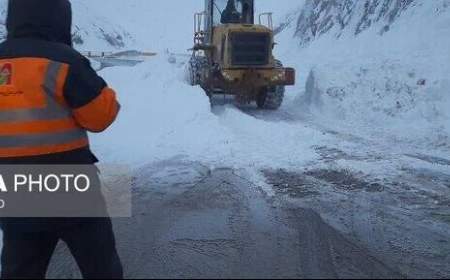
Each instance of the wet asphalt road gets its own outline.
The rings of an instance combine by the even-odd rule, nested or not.
[[[275,197],[269,198],[259,188],[229,169],[221,169],[213,171],[203,170],[201,166],[195,167],[183,165],[168,171],[162,165],[144,168],[134,184],[133,219],[118,219],[114,221],[120,255],[123,260],[126,278],[396,278],[400,275],[370,255],[368,251],[351,243],[337,231],[328,225],[314,211],[291,206]],[[64,246],[60,246],[53,258],[49,274],[51,278],[79,277],[77,268]]]

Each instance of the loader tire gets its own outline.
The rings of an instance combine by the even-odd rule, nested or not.
[[[274,86],[276,87],[269,88],[260,93],[257,100],[257,104],[258,108],[266,110],[278,110],[281,106],[283,102],[285,93],[285,87],[283,86]]]
[[[207,57],[194,56],[190,59],[188,69],[188,78],[190,85],[194,86],[201,85],[202,79],[202,73],[203,69],[207,66]]]
[[[273,86],[275,87],[270,87],[261,92],[259,96],[258,95],[257,104],[258,108],[268,110],[278,110],[281,106],[283,102],[285,94],[285,86]],[[277,60],[275,60],[276,66],[276,68],[280,69],[284,67],[281,61]]]
[[[279,69],[283,68],[284,67],[282,62],[279,60],[275,60],[276,67],[275,65],[275,67]]]

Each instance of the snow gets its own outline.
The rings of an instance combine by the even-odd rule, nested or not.
[[[275,26],[287,25],[277,37],[276,55],[288,66],[297,68],[297,86],[287,88],[286,102],[279,112],[258,113],[250,109],[239,109],[232,106],[211,109],[208,99],[200,88],[187,85],[185,79],[186,50],[192,46],[193,13],[202,10],[203,1],[185,1],[111,0],[74,0],[75,21],[83,33],[84,43],[78,48],[85,50],[135,49],[158,52],[157,56],[135,67],[117,67],[104,69],[100,73],[117,92],[123,108],[116,123],[106,133],[91,135],[92,148],[103,163],[127,164],[137,169],[141,167],[171,159],[188,162],[197,162],[211,168],[230,167],[237,170],[245,170],[259,185],[265,185],[259,171],[267,168],[301,170],[307,168],[345,169],[381,178],[393,178],[405,170],[426,169],[448,175],[448,165],[428,162],[410,157],[418,154],[450,159],[450,63],[450,2],[446,0],[417,0],[392,23],[388,32],[380,35],[383,22],[377,23],[355,37],[355,21],[337,38],[335,30],[323,35],[306,45],[302,45],[296,33],[298,17],[305,0],[259,1],[257,7],[259,12],[274,11]],[[323,161],[318,149],[326,147],[348,154],[349,158],[337,159],[331,163]],[[122,36],[123,46],[114,46],[106,41],[100,28],[110,34]],[[168,55],[167,50],[177,54]]]
[[[425,149],[429,147],[447,149],[450,130],[448,107],[450,103],[448,78],[450,55],[446,46],[450,46],[449,38],[441,35],[448,31],[449,15],[441,1],[421,1],[419,6],[405,11],[382,37],[379,33],[379,25],[365,31],[358,36],[345,36],[337,40],[335,36],[323,36],[304,49],[294,43],[296,27],[293,21],[277,38],[278,45],[276,53],[287,65],[297,68],[298,84],[293,88],[288,88],[286,105],[281,109],[299,118],[308,118],[326,129],[335,129],[381,143],[387,150],[391,142],[406,144],[402,149],[408,150],[408,145]],[[137,165],[178,156],[213,164],[240,167],[298,167],[317,157],[311,148],[328,139],[301,123],[280,123],[261,120],[232,107],[227,107],[219,112],[211,111],[208,101],[200,89],[187,86],[183,79],[183,58],[178,58],[178,63],[169,63],[166,55],[162,54],[156,58],[131,70],[126,68],[106,69],[101,73],[117,90],[123,105],[123,111],[118,121],[106,134],[93,136],[93,147],[104,161],[124,161]],[[147,38],[141,27],[144,19],[127,22],[127,29],[139,34],[134,37],[153,43],[156,49],[168,49],[183,52],[184,46],[189,46],[192,34],[191,28],[192,12],[201,10],[201,6],[186,3],[177,15],[173,24],[161,24],[163,19],[152,21],[154,25],[151,32],[156,35]],[[279,15],[297,13],[304,1],[289,1],[284,5],[275,5],[271,2],[260,2],[257,7],[260,12],[274,10],[276,26],[287,18]],[[154,12],[154,8],[135,0],[121,8],[136,11],[136,7],[140,7],[138,15],[149,14],[156,17],[162,16]],[[113,8],[120,2],[110,6],[112,18]],[[159,39],[157,44],[151,38],[155,36]],[[168,9],[163,3],[157,8]]]
[[[229,166],[239,168],[258,166],[286,166],[297,165],[318,157],[307,149],[323,137],[317,132],[295,124],[269,123],[244,114],[232,106],[226,107],[218,112],[212,112],[208,99],[199,88],[189,86],[185,81],[183,64],[170,64],[166,56],[160,56],[139,66],[132,71],[128,68],[109,68],[100,73],[118,91],[123,109],[117,122],[106,133],[92,136],[93,148],[104,162],[126,162],[133,165],[142,165],[152,162],[180,156],[189,160],[217,166]],[[299,141],[300,137],[307,137],[307,141]]]
[[[176,52],[183,52],[187,53],[187,49],[191,48],[193,44],[193,14],[202,10],[203,1],[183,1],[179,0],[175,2],[171,1],[139,0],[110,0],[106,1],[98,0],[72,0],[76,13],[74,16],[74,22],[87,22],[87,17],[92,16],[96,17],[100,15],[108,21],[113,26],[117,26],[126,30],[134,41],[126,43],[125,49],[137,49],[162,53],[167,49]],[[94,42],[93,44],[87,44],[83,48],[87,47],[102,50],[101,43]],[[101,28],[108,28],[107,24],[101,24]],[[81,10],[80,6],[89,9],[89,11]],[[86,25],[84,29],[90,29]]]
[[[136,44],[136,42],[132,35],[122,25],[107,14],[102,13],[100,9],[105,6],[101,1],[83,1],[78,0],[72,1],[73,19],[74,22],[72,28],[73,40],[76,47],[81,50],[96,51],[107,51],[130,47]]]
[[[176,9],[172,9],[172,3],[160,2],[156,5],[148,5],[149,1],[134,0],[124,4],[124,1],[112,1],[108,7],[93,5],[92,9],[101,7],[103,14],[107,14],[110,18],[124,17],[123,23],[136,40],[134,48],[145,47],[160,52],[157,57],[132,69],[126,68],[112,68],[103,70],[100,74],[118,91],[122,105],[122,112],[117,122],[106,133],[99,135],[92,135],[92,146],[103,162],[124,162],[136,166],[175,157],[180,157],[214,166],[228,166],[240,168],[301,166],[307,162],[316,159],[318,155],[308,148],[320,141],[324,135],[301,124],[291,124],[267,122],[246,114],[231,106],[212,112],[208,99],[199,88],[188,86],[184,80],[184,64],[186,57],[177,57],[179,63],[169,63],[164,51],[167,49],[174,53],[189,54],[186,50],[192,46],[192,29],[193,13],[203,10],[203,1],[194,2],[180,1]],[[261,2],[256,6],[259,12],[275,11],[275,18],[279,18],[299,1],[288,0],[286,5],[280,5],[274,10],[273,3]],[[172,23],[167,25],[167,13],[159,13],[155,10],[173,11]],[[152,23],[151,28],[143,28],[148,22]],[[299,141],[306,135],[308,140]]]
[[[421,248],[422,244],[437,244],[434,238],[448,234],[448,225],[433,218],[430,212],[447,213],[448,207],[435,202],[448,196],[448,165],[438,162],[450,158],[449,80],[450,16],[448,1],[419,0],[390,25],[390,30],[381,36],[382,23],[376,24],[358,35],[346,30],[340,39],[330,32],[303,47],[296,36],[297,16],[304,1],[288,1],[284,6],[275,1],[260,1],[258,7],[261,12],[272,10],[280,11],[287,16],[275,15],[275,27],[288,23],[283,31],[277,35],[276,55],[287,65],[297,69],[297,86],[287,88],[286,101],[280,111],[259,113],[250,109],[240,109],[230,106],[211,109],[207,98],[200,88],[187,86],[184,79],[185,56],[175,56],[177,63],[169,63],[169,57],[162,53],[149,61],[134,68],[118,68],[104,69],[101,73],[118,92],[124,109],[117,122],[106,134],[92,136],[93,149],[104,163],[116,162],[126,163],[134,167],[148,168],[149,164],[174,160],[178,162],[195,162],[212,169],[226,167],[239,171],[270,195],[275,196],[273,188],[264,183],[260,170],[281,168],[301,173],[305,170],[336,170],[350,174],[369,183],[378,182],[387,190],[373,195],[371,191],[340,191],[319,181],[317,188],[325,195],[297,201],[303,207],[310,207],[320,212],[328,222],[340,230],[389,261],[403,265],[404,272],[412,266],[403,255],[409,250],[418,263],[426,264],[427,249]],[[175,16],[177,27],[183,26],[176,36],[160,33],[158,42],[138,36],[137,40],[144,39],[155,44],[153,48],[185,53],[184,49],[191,44],[191,17]],[[183,8],[192,12],[193,8],[183,3]],[[438,265],[448,269],[448,265],[438,260]],[[391,259],[385,252],[399,255]],[[423,220],[432,225],[424,229]],[[406,239],[411,241],[411,245],[404,245]]]
[[[337,40],[333,34],[325,35],[304,48],[292,48],[291,44],[280,44],[280,55],[294,65],[298,72],[297,96],[296,105],[309,112],[316,121],[329,128],[337,127],[341,130],[361,136],[392,141],[403,141],[424,146],[428,145],[448,147],[450,133],[448,107],[450,103],[449,87],[450,55],[447,51],[450,47],[450,38],[442,35],[450,32],[450,12],[446,1],[420,1],[414,8],[406,10],[398,20],[391,26],[390,31],[380,36],[378,27],[367,30],[356,37],[345,36]],[[294,36],[296,26],[292,26],[277,37],[278,41],[286,42]]]
[[[184,55],[192,45],[193,13],[202,10],[203,1],[178,1],[175,10],[173,2],[138,0],[123,1],[119,0],[101,1],[72,0],[74,11],[74,34],[82,34],[83,44],[78,46],[81,50],[102,51],[121,49],[135,49],[158,52],[158,56],[134,68],[109,68],[100,72],[118,92],[123,108],[117,123],[106,133],[92,136],[93,147],[104,161],[128,163],[138,165],[177,156],[181,156],[218,165],[272,167],[300,166],[317,157],[312,148],[329,139],[303,123],[274,122],[260,119],[233,107],[227,107],[219,111],[211,111],[208,100],[201,90],[185,84],[183,74],[186,56],[176,56],[177,63],[168,63],[167,51]],[[306,1],[284,0],[282,5],[271,1],[256,2],[257,13],[273,11],[275,26],[287,25],[277,37],[276,55],[287,65],[297,69],[297,86],[288,88],[285,104],[281,111],[298,119],[308,119],[326,129],[359,136],[369,140],[382,139],[386,147],[389,142],[399,142],[425,149],[429,147],[448,149],[450,126],[448,108],[450,104],[448,75],[450,58],[448,33],[450,24],[449,4],[447,0],[432,1],[418,0],[390,25],[390,31],[380,35],[383,22],[378,22],[357,36],[353,36],[357,22],[353,18],[338,39],[334,29],[302,48],[296,33],[297,20]],[[362,14],[361,6],[355,6],[355,13]]]

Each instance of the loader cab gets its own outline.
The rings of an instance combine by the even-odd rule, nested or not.
[[[223,24],[254,24],[254,0],[206,0],[207,15],[208,13],[206,26],[207,24],[208,30]]]
[[[206,44],[212,44],[212,43],[216,30],[225,30],[231,25],[239,25],[243,29],[248,29],[253,28],[257,25],[267,27],[268,31],[273,32],[272,13],[265,13],[258,15],[259,22],[256,23],[254,0],[205,0],[205,11],[201,13],[197,13],[195,19],[195,32],[200,38],[195,41]]]
[[[213,4],[213,10],[212,14],[214,27],[220,24],[254,24],[254,13],[253,0],[212,0]]]
[[[274,62],[272,55],[273,39],[273,31],[271,27],[261,23],[261,15],[259,19],[259,24],[255,24],[254,7],[254,0],[206,0],[206,8],[205,12],[196,14],[195,27],[195,50],[203,51],[208,59],[210,65],[214,65],[222,69],[241,68],[273,68]]]

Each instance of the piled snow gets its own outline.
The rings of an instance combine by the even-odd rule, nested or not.
[[[212,113],[208,99],[201,89],[187,85],[185,81],[183,64],[169,64],[167,57],[160,56],[133,69],[123,68],[111,68],[100,72],[118,92],[122,105],[122,112],[117,122],[105,133],[98,135],[92,135],[93,148],[98,154],[103,162],[110,163],[122,162],[137,165],[178,157],[215,166],[227,166],[239,168],[253,167],[298,166],[318,156],[308,148],[324,138],[320,133],[300,125],[267,122],[242,113],[232,106],[224,108],[222,112]]]
[[[450,105],[450,80],[446,77],[432,72],[433,65],[410,64],[400,60],[368,61],[362,63],[361,59],[354,61],[347,59],[346,64],[329,62],[322,65],[315,65],[308,75],[304,93],[300,95],[296,103],[299,108],[305,109],[315,116],[315,120],[327,123],[330,128],[338,124],[339,129],[366,137],[383,137],[390,136],[400,140],[417,143],[423,142],[432,143],[439,146],[448,143],[450,133],[448,109]]]
[[[447,0],[431,1],[415,1],[414,6],[404,11],[401,15],[390,27],[390,31],[380,35],[378,25],[358,35],[337,38],[332,34],[324,35],[304,48],[294,47],[288,43],[296,39],[297,26],[292,25],[278,36],[280,56],[298,69],[298,83],[295,90],[298,97],[291,108],[299,114],[310,113],[314,120],[331,129],[352,133],[361,136],[403,141],[423,145],[432,144],[436,147],[449,147],[450,127],[448,108],[450,104],[450,64],[450,38],[444,34],[450,34],[450,4]]]

